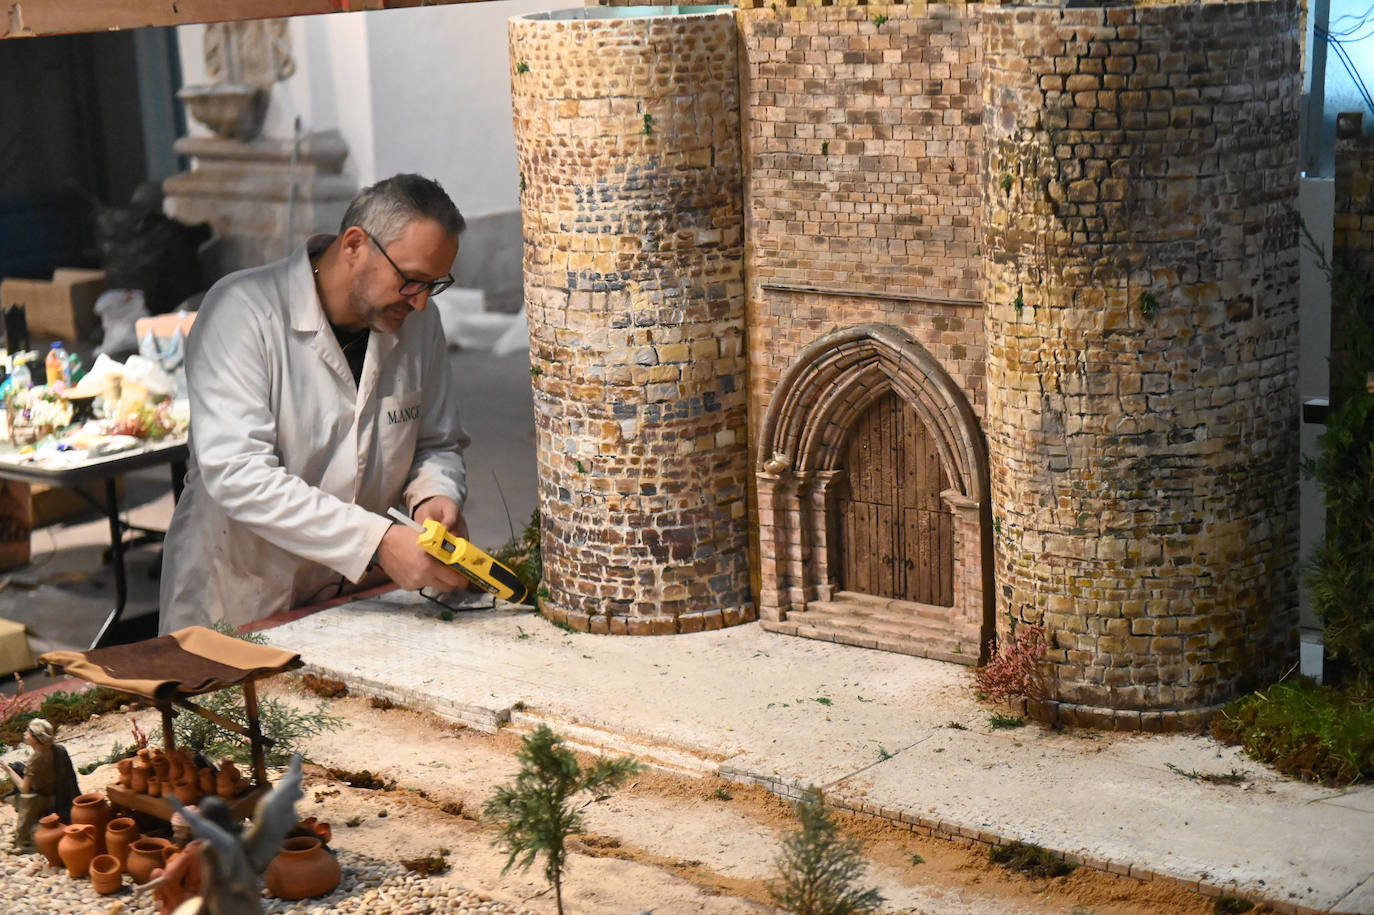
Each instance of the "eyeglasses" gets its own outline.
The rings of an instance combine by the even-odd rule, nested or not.
[[[426,281],[414,279],[405,274],[390,257],[382,245],[371,233],[364,229],[366,235],[383,255],[403,281],[398,291],[402,296],[412,296],[424,291],[430,296],[438,295],[451,286],[455,281],[451,273],[435,281]]]

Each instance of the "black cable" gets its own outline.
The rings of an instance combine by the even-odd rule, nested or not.
[[[453,606],[444,602],[435,597],[425,593],[423,589],[417,592],[424,598],[438,605],[451,613],[470,612],[482,610],[496,609],[496,598],[493,593],[490,606]]]
[[[1314,26],[1314,33],[1324,39],[1336,52],[1337,56],[1367,107],[1374,113],[1374,100],[1363,80],[1359,75],[1342,42],[1320,27]]]

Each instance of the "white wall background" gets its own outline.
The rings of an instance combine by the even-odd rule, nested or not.
[[[344,173],[361,187],[400,171],[416,172],[439,180],[468,219],[518,210],[518,170],[515,159],[510,98],[507,23],[512,16],[577,5],[566,0],[495,0],[435,7],[297,17],[288,22],[296,74],[273,87],[263,136],[290,140],[298,116],[304,132],[338,129],[349,146]],[[186,86],[206,82],[203,48],[203,25],[178,28],[183,81]],[[191,134],[209,134],[200,124],[191,125]]]

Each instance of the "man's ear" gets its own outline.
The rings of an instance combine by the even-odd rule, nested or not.
[[[355,225],[350,227],[343,232],[339,239],[340,245],[340,252],[346,262],[351,266],[355,266],[365,253],[370,242],[366,232],[360,227]]]

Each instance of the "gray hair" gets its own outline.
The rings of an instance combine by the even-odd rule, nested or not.
[[[398,238],[408,224],[422,217],[436,222],[453,238],[457,238],[466,227],[464,217],[438,182],[415,174],[398,174],[361,190],[348,206],[340,225],[340,234],[355,225],[369,233],[382,245],[388,244]]]

